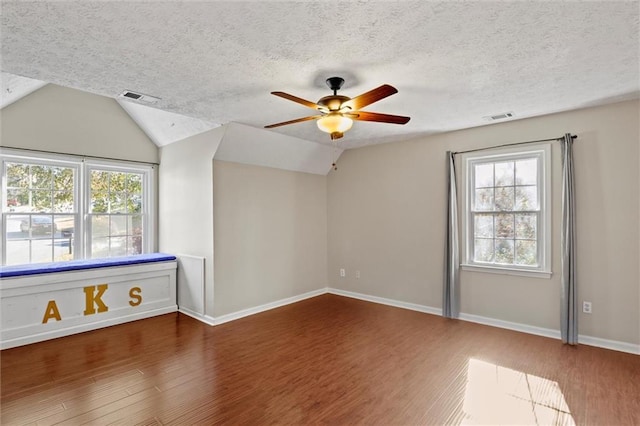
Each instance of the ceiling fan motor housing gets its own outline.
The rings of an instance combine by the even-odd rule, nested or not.
[[[334,96],[338,90],[342,87],[345,81],[343,78],[339,77],[331,77],[326,80],[326,83],[333,92],[334,90]]]
[[[338,95],[329,95],[331,96],[326,96],[320,99],[317,103],[319,105],[327,108],[331,111],[340,111],[342,104],[350,99],[349,97]]]

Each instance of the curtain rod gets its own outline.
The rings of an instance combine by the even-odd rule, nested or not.
[[[473,149],[469,150],[452,152],[452,154],[460,154],[480,151],[511,146],[526,144],[543,142],[552,141],[557,141],[563,139],[563,137],[558,137],[560,138],[555,138],[529,141],[512,143],[482,148]],[[571,135],[572,139],[577,139],[577,135]]]
[[[105,157],[86,155],[69,153],[41,150],[25,148],[18,148],[7,146],[0,146],[0,149],[3,148],[22,151],[34,152],[39,153],[61,155],[77,157],[90,159],[107,160],[114,161],[127,162],[141,164],[145,164],[155,166],[159,166],[159,163],[153,162],[140,161],[132,160],[126,160],[117,158],[109,157]]]

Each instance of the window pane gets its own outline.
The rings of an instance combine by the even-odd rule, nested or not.
[[[108,215],[92,215],[91,218],[91,235],[92,239],[102,237],[106,237],[110,235],[110,221]]]
[[[135,195],[129,195],[127,199],[127,213],[141,213],[142,211],[142,199],[141,195],[137,194],[133,194]]]
[[[474,166],[475,174],[475,188],[480,188],[493,187],[493,163],[489,164],[479,164]]]
[[[17,188],[21,188],[25,189],[29,187],[29,166],[27,165],[12,163],[7,163],[7,187]]]
[[[499,187],[495,189],[495,209],[502,211],[509,211],[513,210],[514,204],[514,187]]]
[[[123,256],[127,254],[127,247],[126,245],[127,241],[127,237],[112,237],[111,240],[111,245],[110,249],[109,256]]]
[[[52,212],[52,195],[50,190],[31,190],[31,207],[30,211],[39,212]]]
[[[110,213],[126,213],[126,193],[122,192],[117,193],[111,192],[109,197],[110,205]]]
[[[507,264],[514,264],[514,240],[496,240],[495,261],[496,263]]]
[[[74,206],[74,196],[73,191],[55,191],[53,194],[53,211],[57,213],[66,213],[73,212]]]
[[[7,240],[6,243],[6,264],[8,265],[23,264],[30,263],[30,257],[29,248],[30,242],[27,240]]]
[[[132,234],[139,234],[142,232],[143,220],[143,216],[141,215],[130,215],[129,218],[128,227],[129,225],[129,233]]]
[[[518,264],[531,266],[535,266],[538,264],[537,259],[537,248],[536,241],[520,240],[516,240],[516,258],[515,263]]]
[[[107,192],[96,192],[91,194],[91,213],[108,213],[109,205],[109,198]]]
[[[92,258],[105,257],[109,256],[109,237],[92,237],[91,244],[91,254]]]
[[[537,215],[533,214],[515,214],[516,225],[516,229],[515,238],[520,239],[537,239]]]
[[[6,226],[5,230],[6,234],[6,239],[24,239],[28,232],[29,216],[25,215],[16,215],[8,214],[5,216]],[[25,225],[22,224],[24,220]]]
[[[111,221],[110,236],[123,236],[128,234],[127,225],[127,221],[128,217],[123,215],[121,216],[111,216]]]
[[[474,206],[474,210],[479,211],[491,211],[494,209],[493,202],[493,194],[494,192],[492,187],[488,189],[476,189],[475,192]]]
[[[72,192],[74,188],[74,182],[73,175],[74,177],[73,169],[69,168],[54,167],[52,168],[53,180],[53,190],[62,190]]]
[[[537,185],[537,168],[538,160],[535,158],[532,159],[516,161],[516,171],[515,169],[516,177],[516,185]]]
[[[128,173],[126,179],[126,189],[129,194],[138,194],[142,193],[142,175],[138,174]]]
[[[58,237],[64,238],[68,238],[72,237],[75,231],[75,216],[71,215],[55,215],[54,218],[56,233]]]
[[[52,188],[52,167],[46,166],[33,165],[31,168],[31,174],[32,186],[33,188],[50,189]]]
[[[33,239],[30,241],[31,245],[31,263],[49,262],[53,261],[53,241],[51,237],[52,236],[42,237],[43,238]]]
[[[57,238],[53,240],[54,256],[53,261],[65,261],[73,259],[73,243],[71,238]]]
[[[514,210],[538,210],[539,208],[537,196],[537,186],[516,186],[516,197],[515,206]]]
[[[514,238],[514,214],[498,214],[494,217],[496,218],[495,225],[495,232],[496,238]]]
[[[500,162],[495,164],[495,186],[505,186],[514,185],[514,162]]]
[[[475,239],[474,250],[474,260],[477,262],[493,262],[494,246],[493,248],[494,240],[492,239]]]
[[[494,234],[493,219],[493,215],[488,215],[476,214],[475,217],[474,236],[477,238],[493,238]]]
[[[29,191],[22,189],[8,189],[7,194],[6,207],[11,211],[19,210],[18,211],[25,210],[19,207],[28,206],[29,200]]]
[[[141,235],[138,235],[134,236],[128,237],[127,248],[127,254],[130,255],[137,254],[141,254],[142,252],[142,237]]]
[[[109,188],[109,173],[105,171],[93,170],[91,172],[91,184],[90,188],[92,193],[103,193],[108,192]]]
[[[117,172],[110,172],[110,192],[124,192],[125,190],[127,173]]]

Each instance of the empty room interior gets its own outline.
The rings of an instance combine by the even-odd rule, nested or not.
[[[638,425],[640,414],[640,1],[549,2],[313,1],[29,2],[2,0],[0,138],[2,228],[0,277],[1,425],[162,424],[437,424]]]

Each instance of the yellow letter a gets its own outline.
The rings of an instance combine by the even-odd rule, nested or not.
[[[60,321],[61,317],[57,306],[55,300],[50,300],[47,305],[46,311],[42,321],[43,325],[47,323],[49,319],[54,318],[58,321]]]

